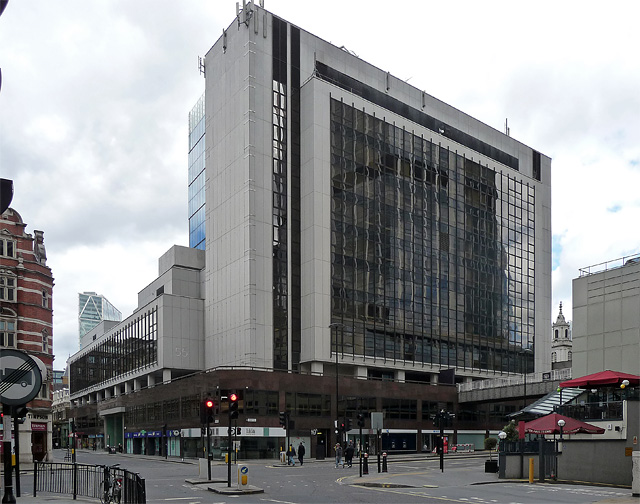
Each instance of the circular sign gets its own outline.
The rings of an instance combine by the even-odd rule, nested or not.
[[[248,469],[250,469],[246,466],[242,466],[240,470],[242,474],[248,474]]]
[[[37,363],[30,356],[23,352],[17,350],[7,349],[0,350],[0,397],[2,397],[2,403],[13,406],[23,405],[27,403],[37,396],[40,391],[42,383],[42,375]]]

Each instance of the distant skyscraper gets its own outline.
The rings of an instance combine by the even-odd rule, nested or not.
[[[101,322],[105,320],[116,321],[122,321],[122,313],[110,303],[105,297],[94,292],[79,293],[79,339]]]
[[[189,247],[204,250],[205,246],[205,123],[205,98],[204,93],[189,114],[189,128],[188,183],[189,243]]]

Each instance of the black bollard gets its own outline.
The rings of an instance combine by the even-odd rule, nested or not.
[[[369,474],[368,463],[368,453],[364,453],[363,468],[363,474]]]
[[[385,452],[383,452],[382,457],[382,472],[388,472],[387,467],[387,453]]]

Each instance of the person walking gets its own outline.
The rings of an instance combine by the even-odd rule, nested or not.
[[[303,464],[303,459],[306,451],[304,445],[302,441],[301,441],[298,447],[298,457],[301,467]]]
[[[294,457],[296,456],[296,452],[294,447],[290,443],[288,450],[288,465],[289,465],[295,466],[295,461]]]
[[[346,449],[345,450],[345,462],[348,466],[350,469],[352,466],[352,462],[353,456],[355,451],[351,440],[349,443]]]
[[[335,446],[335,459],[336,463],[335,467],[337,468],[341,465],[344,467],[342,460],[343,451],[341,446],[338,442]]]

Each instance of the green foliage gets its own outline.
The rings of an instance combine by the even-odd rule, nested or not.
[[[485,450],[494,450],[497,445],[498,440],[495,438],[489,437],[484,439],[484,446]]]
[[[510,422],[501,429],[507,434],[506,441],[518,441],[519,435],[518,426],[514,420]]]
[[[495,438],[489,437],[484,439],[484,446],[485,450],[489,450],[490,456],[491,461],[492,459],[492,453],[496,446],[497,446],[498,440]]]

